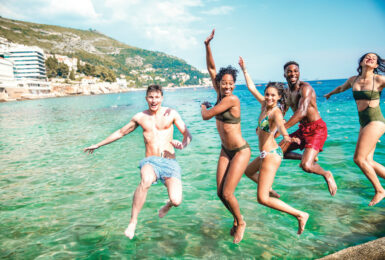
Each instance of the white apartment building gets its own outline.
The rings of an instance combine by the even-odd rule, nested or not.
[[[45,66],[44,51],[38,47],[32,46],[34,47],[26,46],[19,45],[17,46],[11,46],[3,50],[3,53],[0,53],[4,58],[4,59],[12,61],[14,65],[13,69],[14,71],[14,75],[16,79],[35,79],[42,80],[46,79],[46,71]]]

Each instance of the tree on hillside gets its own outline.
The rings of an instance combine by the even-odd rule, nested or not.
[[[69,77],[70,80],[75,80],[75,74],[73,68],[70,72]]]
[[[64,63],[59,63],[58,65],[57,72],[57,76],[64,78],[68,78],[67,77],[69,73],[69,69],[68,65],[67,65]]]
[[[46,69],[47,75],[48,78],[52,78],[57,76],[57,70],[59,63],[55,56],[51,57],[50,57],[45,60]]]

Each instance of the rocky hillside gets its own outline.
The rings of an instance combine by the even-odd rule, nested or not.
[[[0,17],[0,36],[14,43],[40,47],[47,53],[65,55],[71,57],[76,57],[84,61],[93,65],[99,65],[107,67],[113,70],[118,74],[122,74],[126,75],[127,79],[134,80],[139,86],[154,83],[158,83],[164,85],[171,83],[178,85],[187,85],[200,84],[203,78],[208,77],[181,59],[159,52],[150,51],[130,46],[113,39],[94,30],[81,30],[50,25],[39,24],[13,20]]]

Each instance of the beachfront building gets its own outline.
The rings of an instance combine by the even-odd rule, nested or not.
[[[0,57],[0,101],[6,101],[10,99],[9,94],[8,96],[7,88],[15,88],[17,87],[13,71],[13,62]]]
[[[10,60],[14,63],[14,75],[16,79],[37,79],[42,80],[46,79],[46,75],[44,54],[43,50],[37,47],[34,47],[19,45],[13,46],[6,49],[2,55],[5,59]]]
[[[9,43],[7,44],[1,44],[0,55],[4,60],[12,63],[13,67],[13,72],[14,82],[18,90],[22,90],[24,96],[47,94],[51,92],[51,87],[49,82],[47,81],[45,65],[44,52],[41,48],[33,46],[27,46]],[[6,91],[10,94],[14,87],[13,85],[11,90],[9,86]],[[9,65],[7,68],[9,74]],[[19,95],[15,98],[20,98]]]

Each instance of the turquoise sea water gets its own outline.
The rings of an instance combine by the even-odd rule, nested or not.
[[[282,195],[282,200],[299,209],[308,212],[310,216],[305,232],[300,236],[296,235],[297,221],[293,217],[258,204],[256,198],[256,185],[244,176],[235,192],[248,227],[243,240],[238,246],[233,244],[229,232],[232,225],[232,218],[216,195],[215,173],[220,147],[220,140],[215,127],[215,120],[201,121],[199,102],[206,100],[215,101],[215,92],[210,88],[182,89],[165,92],[164,105],[177,109],[193,134],[193,140],[189,147],[177,153],[177,159],[183,170],[184,201],[180,206],[171,210],[165,218],[159,220],[157,212],[167,199],[166,188],[161,185],[152,186],[140,215],[135,238],[129,241],[122,233],[129,222],[133,193],[140,180],[138,162],[144,157],[144,146],[140,129],[88,156],[82,152],[83,148],[99,141],[127,123],[133,115],[147,107],[143,91],[118,94],[51,99],[6,103],[0,104],[0,129],[2,136],[0,143],[0,257],[7,259],[59,259],[86,258],[93,259],[212,258],[216,259],[247,258],[318,258],[347,247],[385,236],[385,200],[373,208],[367,206],[374,194],[372,186],[352,160],[359,129],[357,111],[350,91],[333,97],[328,102],[321,96],[345,81],[343,80],[311,82],[317,93],[319,109],[328,126],[329,136],[324,147],[325,151],[319,155],[321,166],[333,171],[338,187],[337,195],[332,198],[322,177],[303,172],[298,166],[298,161],[284,160],[277,174],[273,188]],[[234,93],[241,99],[242,117],[242,132],[252,149],[252,160],[258,155],[258,145],[255,133],[260,106],[244,86],[238,86]],[[383,136],[377,146],[375,159],[385,166],[385,137]],[[385,113],[384,98],[380,105]],[[181,138],[180,134],[176,131],[176,137]]]

